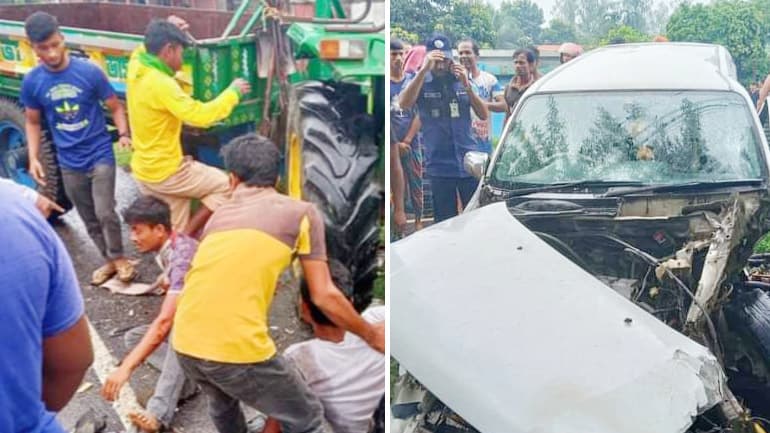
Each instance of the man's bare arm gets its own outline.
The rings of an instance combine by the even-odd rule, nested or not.
[[[757,103],[757,111],[759,112],[764,104],[768,95],[770,92],[770,76],[769,74],[759,92]]]
[[[435,50],[426,54],[423,64],[420,68],[415,76],[402,91],[399,97],[399,104],[402,109],[411,109],[416,103],[428,72],[433,69],[436,62],[444,59],[444,55],[439,51]]]
[[[405,178],[399,152],[398,145],[391,146],[390,157],[390,182],[393,204],[393,221],[396,227],[397,233],[403,233],[406,227],[405,202]]]
[[[327,262],[323,260],[301,258],[304,276],[308,284],[310,295],[313,302],[320,309],[339,327],[358,335],[372,347],[380,352],[384,353],[385,344],[384,339],[384,322],[373,324],[366,322],[355,310],[339,289],[334,286],[331,279]]]
[[[41,120],[41,114],[40,110],[25,108],[25,130],[27,141],[29,165],[28,169],[31,176],[38,184],[45,185],[45,172],[39,158],[42,137]]]
[[[43,394],[42,398],[48,410],[53,411],[59,411],[68,403],[80,384],[86,372],[93,361],[93,354],[87,320],[84,314],[72,327],[58,334],[43,340]]]
[[[165,341],[171,330],[176,309],[177,303],[177,294],[169,293],[165,297],[158,316],[154,319],[145,334],[140,341],[123,360],[118,368],[109,375],[102,388],[101,394],[106,400],[113,401],[118,398],[121,388],[129,378],[132,372],[143,362]]]
[[[405,136],[402,141],[406,143],[411,145],[414,139],[419,132],[421,127],[421,120],[418,113],[415,112],[412,122]]]
[[[494,97],[494,101],[487,103],[487,107],[490,112],[503,112],[503,113],[507,111],[507,105],[502,95],[497,95],[499,96]]]

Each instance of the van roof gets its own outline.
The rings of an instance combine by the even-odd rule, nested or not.
[[[710,44],[690,43],[642,43],[612,45],[593,50],[558,68],[537,81],[530,90],[534,93],[547,92],[613,90],[734,90],[741,86],[736,80],[735,66],[729,52],[722,46]]]

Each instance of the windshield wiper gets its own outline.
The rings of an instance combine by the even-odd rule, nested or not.
[[[649,185],[645,186],[620,189],[606,192],[602,197],[618,197],[648,192],[655,192],[678,191],[690,189],[703,189],[726,188],[740,186],[758,186],[764,183],[764,179],[738,179],[740,180],[716,181],[708,181],[690,182],[678,184]]]
[[[642,185],[642,182],[634,181],[616,181],[594,180],[583,180],[581,181],[556,183],[540,185],[538,186],[507,191],[506,193],[495,198],[505,200],[514,197],[522,196],[542,192],[555,191],[567,189],[571,189],[585,187],[600,187],[623,186],[635,186]]]

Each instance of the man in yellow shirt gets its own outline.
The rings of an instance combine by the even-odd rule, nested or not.
[[[323,433],[322,407],[319,400],[279,353],[269,333],[268,312],[281,274],[297,255],[300,259],[312,301],[336,325],[359,336],[368,344],[380,352],[384,352],[384,322],[370,323],[362,318],[332,281],[327,263],[323,220],[315,205],[279,194],[274,188],[278,176],[280,156],[277,146],[265,137],[249,134],[233,139],[222,151],[233,189],[232,198],[216,210],[207,225],[185,280],[185,288],[180,296],[173,326],[172,344],[187,377],[199,384],[208,397],[212,421],[220,433],[242,433],[246,431],[245,419],[238,402],[242,401],[280,422],[283,433]]]
[[[188,24],[175,17],[170,17],[169,21],[157,20],[150,23],[145,34],[144,44],[135,50],[130,59],[127,76],[127,103],[134,150],[131,165],[133,175],[143,193],[155,196],[167,202],[171,210],[171,219],[174,230],[187,234],[193,234],[200,229],[214,210],[228,198],[228,182],[226,174],[217,169],[182,156],[181,133],[183,123],[199,127],[206,127],[229,116],[242,97],[251,91],[249,83],[242,79],[237,79],[215,99],[206,103],[195,100],[185,92],[175,78],[175,73],[181,69],[184,48],[189,45],[189,40],[183,30]],[[203,205],[195,215],[190,217],[190,199],[200,199]]]

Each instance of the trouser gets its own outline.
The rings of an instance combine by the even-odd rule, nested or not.
[[[197,387],[193,381],[186,379],[175,352],[169,346],[165,341],[151,354],[147,361],[150,365],[160,371],[160,375],[156,384],[153,395],[148,402],[146,407],[147,411],[158,419],[164,426],[168,427],[172,420],[179,400],[184,400],[194,395]],[[136,346],[148,330],[149,325],[142,325],[128,331],[124,337],[126,348],[130,350]]]
[[[185,229],[190,218],[190,205],[191,199],[199,199],[209,209],[213,211],[229,198],[229,180],[224,171],[193,160],[186,156],[178,170],[165,180],[156,183],[146,182],[137,179],[137,183],[141,192],[146,195],[152,195],[166,202],[170,206],[171,222],[174,230],[181,231]]]
[[[468,203],[478,185],[478,180],[472,177],[462,178],[429,177],[433,203],[434,221],[436,223],[458,215],[457,202],[458,193],[464,209]]]
[[[242,402],[279,421],[281,425],[283,433],[324,433],[323,411],[319,400],[300,377],[298,372],[279,355],[260,363],[237,364],[208,361],[188,356],[177,352],[180,363],[187,376],[196,382],[208,396],[209,410],[213,423],[220,433],[247,433],[246,420],[238,402]]]
[[[62,178],[65,191],[67,195],[76,208],[86,228],[89,235],[105,259],[112,260],[124,256],[121,233],[120,220],[115,210],[115,166],[111,164],[97,164],[89,171],[82,172],[62,168]]]
[[[422,153],[419,140],[415,139],[412,144],[413,147],[406,153],[400,155],[404,176],[405,186],[404,190],[405,200],[405,209],[408,213],[410,211],[415,215],[415,219],[420,219],[423,212],[423,189],[422,185],[423,179],[423,170]]]

